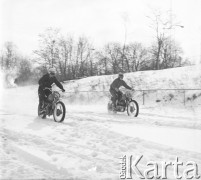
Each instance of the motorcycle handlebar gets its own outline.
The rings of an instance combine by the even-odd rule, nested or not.
[[[47,87],[42,90],[47,90],[45,89],[52,91],[52,89],[51,88],[47,88]]]
[[[47,87],[42,90],[51,90],[49,91],[53,92],[52,88],[47,88]],[[62,90],[58,90],[56,91],[61,92],[66,93],[62,91]]]

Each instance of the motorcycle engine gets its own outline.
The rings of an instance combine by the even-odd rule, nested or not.
[[[124,112],[125,108],[122,106],[118,106],[116,107],[117,111],[122,112]]]
[[[117,111],[124,112],[126,104],[127,103],[123,100],[122,100],[118,102],[117,105]]]
[[[125,106],[126,104],[124,100],[122,100],[118,102],[117,105],[120,106]]]

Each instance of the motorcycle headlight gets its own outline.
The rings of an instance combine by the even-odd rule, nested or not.
[[[126,97],[130,99],[132,98],[132,96],[131,92],[127,91],[126,93]]]
[[[48,101],[52,102],[54,99],[53,93],[52,95],[51,93],[48,97]]]
[[[60,97],[60,94],[59,93],[55,91],[53,94],[54,94],[54,97],[57,101]]]

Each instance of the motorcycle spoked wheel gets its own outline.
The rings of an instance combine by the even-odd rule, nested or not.
[[[138,103],[134,100],[132,100],[128,103],[127,108],[127,113],[130,117],[131,116],[137,117],[139,113],[139,107]]]
[[[45,112],[41,113],[41,110],[39,104],[38,106],[38,116],[43,119],[47,118],[46,117],[46,113]]]
[[[53,115],[55,123],[56,122],[63,122],[65,118],[66,110],[64,103],[60,101],[58,101],[55,105],[55,107],[53,111]]]

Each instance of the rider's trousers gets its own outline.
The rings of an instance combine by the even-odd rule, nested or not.
[[[118,98],[119,100],[122,95],[122,93],[123,92],[119,91],[118,92],[113,89],[110,89],[110,92],[113,98],[112,97],[112,101],[115,107],[116,107],[116,101]]]
[[[38,92],[39,102],[40,108],[45,100],[46,102],[47,100],[47,98],[50,93],[49,91],[47,92],[44,91],[44,87],[40,86],[39,85]]]

